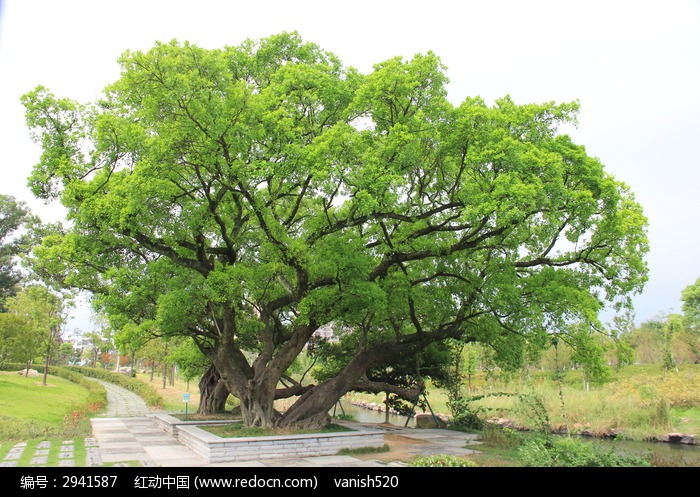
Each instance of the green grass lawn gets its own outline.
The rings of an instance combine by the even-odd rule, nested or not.
[[[42,377],[26,377],[11,373],[1,372],[0,377],[0,440],[4,442],[14,440],[19,441],[34,438],[43,438],[60,437],[65,435],[66,422],[74,411],[75,406],[84,404],[89,396],[86,389],[65,379],[49,375],[46,386],[42,386]],[[83,436],[90,436],[87,431]]]
[[[0,372],[0,460],[4,459],[13,446],[19,442],[26,442],[26,446],[20,458],[15,462],[21,467],[31,466],[31,460],[38,445],[42,442],[50,442],[45,467],[58,467],[60,462],[59,453],[63,441],[72,441],[74,465],[78,467],[87,465],[84,438],[91,435],[89,423],[75,421],[74,414],[77,406],[83,405],[88,398],[88,392],[84,387],[60,377],[48,375],[46,386],[42,385],[42,376],[34,377],[27,377],[7,372]]]

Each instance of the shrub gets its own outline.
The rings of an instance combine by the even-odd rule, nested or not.
[[[488,418],[490,413],[493,414],[496,410],[480,403],[486,399],[492,400],[497,397],[518,398],[518,394],[507,392],[491,392],[485,394],[468,397],[461,397],[453,399],[448,402],[448,406],[452,414],[451,428],[458,430],[481,430],[484,426],[484,419]]]
[[[700,467],[700,456],[694,460],[686,460],[682,453],[671,455],[662,455],[651,452],[649,456],[649,461],[651,466],[656,467]]]
[[[94,368],[78,366],[70,366],[65,368],[83,375],[118,385],[133,392],[143,398],[147,405],[154,408],[160,408],[163,403],[163,399],[153,387],[137,379],[135,379],[121,373],[111,372],[98,368]]]
[[[348,448],[343,448],[338,451],[337,455],[357,455],[370,454],[377,453],[390,452],[391,448],[388,444],[385,444],[381,447],[370,447]]]
[[[471,399],[461,398],[449,402],[449,406],[452,414],[452,427],[461,430],[479,430],[483,428],[483,420],[479,417],[478,410],[470,405]]]
[[[547,437],[543,438],[533,438],[526,441],[518,449],[524,465],[530,467],[647,467],[651,466],[647,460],[641,457],[626,453],[622,454],[617,453],[614,446],[608,449],[604,448],[599,444],[572,437]]]
[[[484,445],[488,447],[502,449],[514,449],[519,447],[523,440],[523,434],[511,428],[505,427],[501,427],[492,423],[486,423],[481,433],[481,440]]]
[[[107,394],[103,385],[87,379],[82,375],[63,367],[58,367],[50,366],[48,372],[53,375],[61,377],[82,386],[88,390],[88,396],[84,404],[78,406],[64,417],[63,424],[64,435],[69,438],[87,432],[91,432],[91,425],[89,417],[103,410],[107,404]]]
[[[410,463],[409,467],[478,467],[478,464],[471,460],[450,455],[433,455],[431,456],[422,456],[415,459]]]
[[[335,419],[349,421],[356,421],[355,417],[353,415],[349,414],[341,413],[339,413],[334,416]]]

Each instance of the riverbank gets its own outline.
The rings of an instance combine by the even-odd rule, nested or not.
[[[505,381],[488,380],[484,374],[473,375],[471,390],[465,390],[463,407],[483,420],[489,420],[497,424],[524,431],[536,429],[544,425],[551,426],[554,433],[573,433],[599,439],[620,439],[697,446],[700,442],[700,365],[681,366],[678,372],[667,373],[655,366],[628,366],[615,372],[611,381],[585,390],[573,371],[560,381],[554,381],[551,372],[536,371]],[[379,422],[384,420],[384,396],[352,393],[343,399],[343,405],[352,405],[378,415],[367,418]],[[429,384],[427,392],[430,410],[444,420],[449,420],[451,413],[446,392]],[[406,422],[405,416],[399,421],[398,417],[393,423]]]
[[[428,427],[436,425],[432,414],[420,412],[414,415],[404,416],[394,410],[389,410],[389,422],[413,427]],[[673,432],[667,434],[648,437],[641,441],[648,442],[655,442],[700,446],[700,438],[693,434],[686,434]],[[357,401],[350,401],[351,406],[377,415],[358,416],[363,422],[387,422],[383,406],[362,400]],[[551,429],[553,434],[565,435],[569,433],[586,437],[600,439],[610,439],[623,438],[613,431],[605,433],[594,433],[581,426],[574,426],[569,430],[563,426]],[[487,421],[503,428],[508,428],[525,432],[530,430],[526,427],[518,426],[512,419],[504,418],[492,418]],[[438,424],[445,427],[449,427],[451,421],[450,416],[442,413],[434,413]],[[417,419],[425,419],[424,423],[417,423]],[[357,410],[353,414],[358,417]]]

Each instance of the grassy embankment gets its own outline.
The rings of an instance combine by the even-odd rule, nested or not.
[[[50,375],[47,379],[47,386],[42,385],[42,378],[20,376],[15,373],[0,372],[0,450],[0,461],[17,442],[26,441],[27,445],[22,456],[16,463],[20,466],[27,466],[36,446],[43,441],[51,441],[47,466],[59,466],[59,451],[62,441],[73,439],[74,459],[77,465],[84,465],[86,460],[85,437],[90,436],[91,430],[89,420],[77,406],[84,406],[90,401],[91,393],[87,388],[63,378]]]
[[[77,383],[68,379],[52,375],[47,376],[47,385],[42,385],[42,377],[21,376],[16,373],[0,372],[0,441],[4,442],[40,438],[62,437],[67,438],[89,436],[91,429],[89,415],[98,411],[106,405],[106,396],[102,386]]]

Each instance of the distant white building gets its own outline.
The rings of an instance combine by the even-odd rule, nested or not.
[[[322,338],[331,342],[336,342],[339,340],[338,333],[341,330],[336,331],[337,326],[334,322],[330,322],[318,328],[313,334],[313,336]]]

